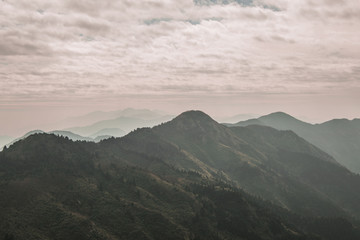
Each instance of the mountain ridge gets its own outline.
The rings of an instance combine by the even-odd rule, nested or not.
[[[356,240],[360,235],[356,224],[360,216],[359,196],[360,177],[328,159],[329,155],[304,140],[291,131],[281,131],[265,126],[227,127],[218,123],[205,113],[197,111],[188,111],[170,121],[151,128],[140,128],[123,137],[104,140],[98,143],[80,141],[74,142],[66,138],[44,133],[38,133],[14,144],[0,153],[0,193],[0,209],[8,222],[0,218],[0,236],[11,235],[20,239],[50,238],[65,239],[170,239],[289,239],[321,239],[335,240],[341,233],[344,239]],[[51,235],[53,219],[59,219],[59,235]],[[35,228],[39,222],[48,228]],[[71,236],[72,229],[77,229],[76,234]],[[23,227],[17,229],[15,223]],[[10,209],[16,209],[16,215]]]
[[[286,118],[286,121],[280,121],[271,117],[275,115],[270,114],[259,118],[243,121],[233,124],[224,124],[230,127],[235,126],[266,125],[281,130],[293,130],[295,133],[336,158],[338,162],[356,173],[360,173],[360,121],[356,118],[351,120],[347,119],[334,119],[318,124],[312,124],[304,122],[292,117],[290,118]]]

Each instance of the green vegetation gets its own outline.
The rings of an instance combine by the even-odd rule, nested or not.
[[[229,126],[238,126],[261,125],[269,126],[281,130],[289,130],[293,131],[298,135],[331,155],[341,164],[350,170],[356,173],[360,173],[360,120],[358,119],[349,120],[345,119],[336,119],[320,124],[311,124],[304,122],[284,113],[279,112],[277,113],[273,113],[256,119],[252,119],[234,124],[226,124]]]
[[[172,121],[153,128],[139,129],[122,138],[110,138],[99,143],[72,141],[66,138],[44,133],[32,135],[0,152],[0,239],[200,239],[300,239],[360,239],[360,232],[357,227],[360,214],[358,203],[359,176],[338,165],[330,156],[308,143],[291,132],[282,132],[264,127],[228,128],[217,123],[204,113],[192,111],[182,114]]]

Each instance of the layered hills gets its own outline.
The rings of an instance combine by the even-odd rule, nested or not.
[[[337,159],[337,161],[355,173],[360,173],[360,119],[355,119],[351,120],[345,119],[335,119],[319,124],[312,124],[301,121],[285,113],[277,112],[255,119],[251,119],[246,121],[242,121],[235,124],[225,124],[228,126],[239,126],[260,125],[269,126],[281,130],[290,130],[331,155]]]
[[[291,131],[281,131],[265,126],[227,127],[218,123],[201,111],[188,111],[170,121],[152,128],[138,129],[121,138],[111,138],[98,143],[72,140],[52,134],[38,133],[17,142],[0,153],[0,209],[3,216],[0,221],[0,238],[9,239],[355,239],[359,239],[360,233],[357,227],[360,216],[360,192],[360,177],[343,167],[331,156],[308,142]]]
[[[131,131],[137,128],[144,127],[151,127],[156,125],[170,120],[173,117],[169,115],[161,115],[154,112],[148,111],[136,111],[134,110],[130,112],[123,109],[117,118],[111,118],[95,122],[91,124],[83,126],[73,127],[63,129],[84,136],[90,136],[95,137],[103,135],[122,136]]]
[[[173,117],[163,112],[146,109],[136,109],[128,108],[123,110],[105,112],[101,111],[92,112],[88,114],[76,117],[64,119],[57,122],[46,124],[41,127],[48,129],[46,133],[53,133],[57,135],[67,137],[75,141],[79,140],[100,142],[99,141],[112,137],[120,137],[137,128],[144,127],[151,127],[169,120]],[[37,132],[44,132],[41,130],[32,130],[19,137],[4,136],[0,136],[0,150],[6,145],[8,146],[19,140]],[[61,130],[51,130],[53,129],[63,129]]]

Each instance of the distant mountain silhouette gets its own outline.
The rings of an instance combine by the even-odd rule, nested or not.
[[[58,135],[57,136],[69,137],[68,138],[74,141],[94,141],[94,139],[89,137],[84,137],[80,135],[76,134],[73,133],[69,131],[65,131],[55,130],[56,131],[51,131],[47,133]]]
[[[61,121],[54,126],[58,129],[61,128],[61,129],[70,128],[74,126],[88,126],[101,121],[110,120],[122,117],[129,118],[133,118],[145,120],[149,120],[158,119],[168,115],[169,114],[158,111],[155,111],[147,109],[138,109],[128,108],[123,110],[111,111],[97,111],[93,112],[80,116],[65,119]]]
[[[100,135],[94,138],[94,142],[98,143],[99,142],[110,138],[114,138],[114,136],[110,135]]]
[[[360,173],[360,120],[358,119],[351,120],[343,119],[335,119],[319,124],[310,124],[299,120],[285,113],[274,113],[262,117],[241,122],[234,124],[226,124],[229,126],[266,125],[281,130],[291,130],[308,141],[336,158],[339,163],[345,166],[353,172]]]
[[[73,132],[80,135],[87,136],[91,136],[104,129],[117,128],[127,133],[137,128],[144,127],[151,127],[153,126],[169,120],[173,117],[170,116],[165,116],[160,118],[147,120],[138,118],[130,117],[120,117],[113,119],[108,120],[100,121],[88,126],[78,127],[69,128],[64,130]]]
[[[46,133],[52,134],[59,136],[66,137],[73,141],[94,141],[94,139],[92,138],[86,137],[80,136],[82,135],[75,134],[69,131],[64,131],[54,130],[56,131],[52,131]],[[33,130],[29,132],[18,138],[15,139],[9,143],[8,143],[4,145],[8,147],[15,143],[19,141],[27,138],[32,135],[45,133],[47,132],[45,132],[41,130]]]
[[[89,126],[69,128],[64,130],[49,131],[48,133],[52,133],[61,136],[65,136],[74,141],[93,141],[98,142],[105,139],[113,137],[120,137],[137,128],[144,127],[151,127],[153,126],[169,120],[173,117],[169,115],[160,115],[162,114],[145,109],[133,109],[129,108],[124,110],[111,112],[94,112],[84,116],[85,119],[100,116],[107,117],[117,115],[122,115],[125,117],[120,117],[113,119],[101,121],[95,123]],[[0,149],[4,146],[8,146],[18,141],[36,133],[45,133],[41,130],[33,130],[17,138],[9,138],[10,141],[5,141],[8,138],[4,138],[4,142],[3,145],[0,145]],[[141,117],[142,119],[133,117],[129,117],[132,116]],[[81,120],[84,117],[80,117]]]
[[[20,140],[25,139],[30,136],[36,134],[41,133],[45,133],[44,131],[40,130],[33,130],[28,132],[22,136],[18,138],[13,139],[12,141],[4,145],[8,147],[16,142],[18,142]]]
[[[238,114],[230,117],[225,117],[218,119],[217,120],[221,122],[230,123],[236,123],[240,121],[242,121],[256,117],[260,116],[256,114]]]
[[[100,136],[106,136],[121,137],[125,135],[126,133],[122,130],[118,128],[104,128],[106,129],[102,129],[95,133],[90,136],[90,137],[95,139],[96,138]]]

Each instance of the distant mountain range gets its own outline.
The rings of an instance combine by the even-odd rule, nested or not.
[[[151,127],[169,120],[174,117],[159,111],[154,111],[146,109],[138,109],[126,108],[128,109],[106,112],[100,111],[94,112],[81,116],[64,120],[61,122],[54,125],[61,126],[74,126],[83,125],[78,127],[72,127],[62,130],[55,130],[47,131],[47,133],[53,133],[57,135],[65,136],[74,141],[93,141],[97,142],[112,137],[120,137],[125,135],[136,128],[145,127]],[[19,140],[27,137],[35,133],[44,132],[41,130],[32,130],[20,137],[0,136],[0,151],[4,145],[8,146]]]
[[[119,118],[123,117],[126,118],[132,118],[145,120],[149,120],[158,119],[170,115],[160,111],[145,109],[140,109],[126,108],[126,109],[114,111],[97,111],[93,112],[80,116],[65,119],[61,121],[56,124],[55,128],[59,129],[63,129],[70,128],[76,126],[86,126],[91,125],[97,122]]]
[[[256,119],[252,119],[234,124],[225,124],[228,126],[241,126],[258,125],[269,126],[281,130],[291,130],[301,137],[333,156],[341,164],[345,166],[353,172],[360,173],[360,119],[355,119],[351,120],[345,119],[335,119],[319,124],[312,124],[301,121],[285,113],[277,112]]]
[[[126,133],[122,130],[118,128],[104,128],[91,135],[90,137],[96,139],[97,137],[106,136],[121,137],[125,135]]]
[[[132,117],[120,117],[113,119],[105,120],[97,122],[88,126],[76,127],[68,128],[64,130],[69,131],[77,134],[85,136],[93,136],[99,134],[98,132],[105,131],[104,129],[108,129],[106,131],[112,135],[119,135],[119,132],[122,132],[124,135],[137,128],[146,127],[150,127],[154,126],[163,122],[169,121],[173,116],[163,116],[158,118],[152,119],[143,119]]]
[[[256,125],[269,126],[281,130],[291,130],[308,141],[337,159],[339,163],[356,173],[360,173],[360,119],[349,120],[345,119],[335,119],[319,124],[312,124],[301,121],[285,113],[277,112],[268,115],[239,122],[234,124],[227,123],[223,124],[230,127],[237,126],[243,126]],[[97,142],[112,137],[122,137],[134,129],[144,127],[151,127],[174,118],[169,115],[161,115],[161,113],[152,111],[145,109],[129,109],[110,112],[95,112],[76,118],[84,122],[92,120],[117,116],[122,116],[112,119],[108,119],[97,122],[87,126],[74,127],[63,130],[50,131],[49,133],[65,136],[75,141],[93,141]],[[15,139],[8,136],[0,136],[0,147],[6,145],[8,146],[18,140],[26,137],[36,132],[36,130],[27,133],[23,136]],[[232,121],[243,118],[250,115],[242,115],[240,114],[226,120]]]
[[[250,119],[261,116],[257,114],[238,114],[230,117],[217,118],[216,120],[219,122],[232,123],[237,123],[237,122],[246,120]]]
[[[333,240],[343,239],[360,240],[360,191],[360,177],[339,164],[334,158],[289,130],[280,130],[260,125],[225,127],[201,111],[189,111],[155,127],[138,129],[121,138],[111,138],[98,143],[81,141],[75,142],[63,137],[41,133],[32,135],[11,145],[0,153],[0,238],[25,239],[231,239],[324,239]]]
[[[94,141],[94,139],[93,138],[85,137],[78,135],[68,131],[60,131],[56,130],[56,131],[45,132],[41,130],[33,130],[18,138],[14,139],[9,143],[5,144],[8,147],[17,142],[21,140],[25,139],[30,136],[36,134],[42,134],[44,133],[53,134],[57,136],[67,137],[68,138],[73,141]]]

